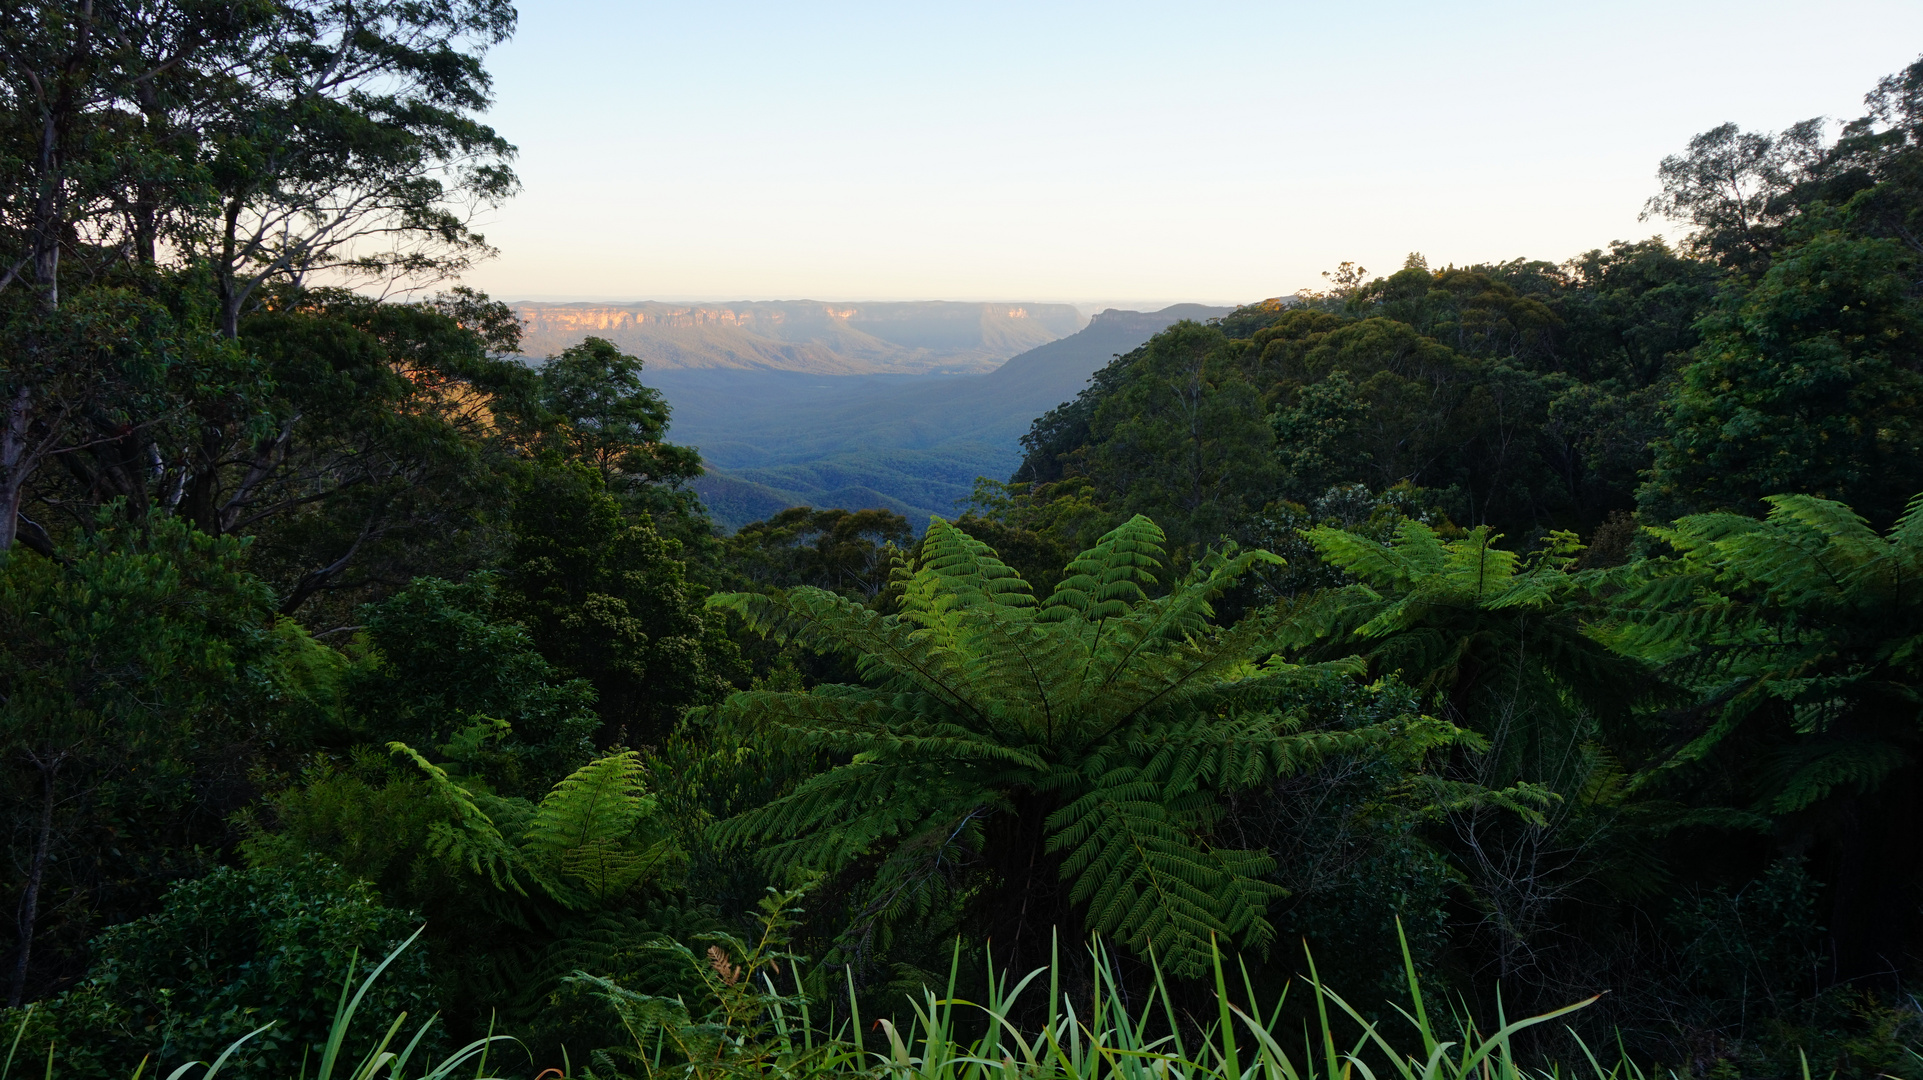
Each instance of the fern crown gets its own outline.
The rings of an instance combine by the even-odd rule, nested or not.
[[[1276,704],[1283,693],[1308,681],[1356,674],[1353,658],[1299,667],[1275,656],[1291,632],[1287,610],[1259,611],[1231,627],[1214,627],[1211,602],[1256,564],[1281,561],[1261,551],[1210,553],[1162,595],[1150,596],[1164,574],[1165,537],[1152,521],[1137,515],[1074,559],[1056,590],[1038,605],[1027,582],[985,545],[938,518],[931,521],[919,558],[904,578],[899,614],[884,615],[820,589],[797,588],[780,595],[728,594],[709,600],[773,639],[857,654],[864,684],[734,694],[720,712],[757,730],[772,750],[833,755],[842,761],[786,796],[715,827],[722,843],[755,849],[770,867],[792,864],[832,873],[879,859],[868,893],[870,919],[885,923],[946,886],[969,892],[956,878],[995,855],[984,849],[991,830],[1025,813],[1041,817],[1039,857],[1054,865],[1088,931],[1114,935],[1182,971],[1198,970],[1210,954],[1210,935],[1264,948],[1274,936],[1266,909],[1280,891],[1266,879],[1273,867],[1267,854],[1223,845],[1213,833],[1222,793],[1259,785],[1337,752],[1387,739],[1388,729],[1306,733]],[[1459,734],[1446,724],[1404,717],[1395,734],[1440,745]]]

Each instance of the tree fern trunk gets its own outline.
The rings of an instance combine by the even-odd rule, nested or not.
[[[985,831],[984,858],[996,885],[997,901],[980,909],[980,933],[993,946],[996,968],[1019,973],[1048,964],[1055,934],[1059,930],[1064,957],[1080,957],[1080,923],[1068,903],[1069,886],[1062,881],[1059,855],[1047,851],[1045,821],[1059,807],[1055,799],[1032,792],[1018,792],[1015,797],[1015,813],[998,815]]]
[[[1918,915],[1923,898],[1918,817],[1923,808],[1918,788],[1923,782],[1923,770],[1913,764],[1885,778],[1876,792],[1852,798],[1833,824],[1834,871],[1829,926],[1837,979],[1894,987],[1923,967],[1923,919]]]

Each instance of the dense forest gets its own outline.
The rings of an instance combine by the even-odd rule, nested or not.
[[[484,57],[516,26],[507,0],[20,3],[0,10],[0,789],[7,849],[4,1037],[48,1076],[355,1073],[593,1077],[823,1073],[1281,1076],[1285,1040],[1310,1076],[1421,1063],[1465,1046],[1451,1076],[1582,1064],[1707,1077],[1923,1075],[1923,691],[1923,61],[1876,84],[1860,118],[1759,133],[1718,126],[1660,163],[1647,212],[1686,237],[1620,242],[1564,261],[1332,270],[1326,288],[1173,325],[1031,426],[1020,471],[925,527],[883,510],[793,508],[724,535],[687,486],[703,469],[635,358],[594,337],[530,365],[508,309],[453,282],[489,250],[476,217],[515,192],[514,147],[479,119],[492,95]],[[1507,1021],[1582,1006],[1524,1030]]]

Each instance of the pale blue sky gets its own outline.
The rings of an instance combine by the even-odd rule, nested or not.
[[[1319,272],[1347,258],[1386,272],[1416,249],[1436,264],[1526,256],[1556,259],[1660,227],[1636,221],[1659,158],[1724,120],[1773,129],[1812,115],[1853,116],[1874,80],[1923,54],[1923,2],[1854,2],[1187,4],[656,3],[526,0],[516,40],[491,55],[500,100],[491,120],[520,148],[524,189],[484,229],[503,254],[467,279],[502,299],[1016,299],[1088,302],[1247,301],[1320,284]]]

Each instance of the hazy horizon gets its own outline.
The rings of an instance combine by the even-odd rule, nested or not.
[[[755,303],[913,303],[936,302],[999,304],[1008,303],[1047,303],[1073,306],[1088,315],[1112,308],[1148,312],[1182,304],[1198,304],[1206,306],[1232,306],[1270,298],[1266,297],[1222,298],[1190,298],[1135,300],[1089,300],[1077,298],[1030,295],[932,296],[802,295],[766,296],[587,295],[571,294],[538,295],[502,293],[492,298],[508,303],[635,305],[649,303],[716,305]]]

